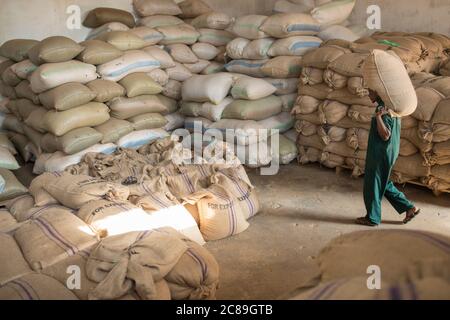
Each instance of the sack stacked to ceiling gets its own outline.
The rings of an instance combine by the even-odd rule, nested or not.
[[[446,107],[446,98],[449,94],[448,77],[438,77],[428,73],[420,72],[408,77],[405,70],[396,54],[375,50],[371,54],[355,52],[328,41],[313,52],[305,55],[302,62],[303,67],[299,89],[299,96],[293,111],[297,119],[295,127],[299,135],[297,140],[300,150],[299,163],[319,162],[328,168],[343,167],[353,169],[353,175],[358,176],[364,173],[365,161],[369,128],[375,109],[369,98],[367,89],[369,85],[377,91],[392,114],[402,116],[402,124],[400,156],[394,169],[393,178],[396,182],[414,181],[428,186],[435,191],[448,190],[448,147],[445,142],[450,138],[445,118],[448,111]],[[444,44],[444,36],[433,34],[427,36],[431,39],[440,39]],[[440,56],[446,55],[447,50],[440,50]],[[389,82],[389,92],[384,86]],[[400,77],[405,80],[399,81]]]

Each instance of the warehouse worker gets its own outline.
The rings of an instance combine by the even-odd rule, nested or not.
[[[367,212],[367,216],[356,219],[356,223],[368,226],[378,226],[381,222],[381,202],[384,195],[399,214],[406,213],[403,223],[405,224],[412,220],[420,211],[394,186],[393,182],[389,180],[393,166],[399,155],[400,143],[401,119],[399,118],[390,116],[382,100],[375,91],[369,90],[369,96],[372,101],[377,104],[376,115],[372,118],[367,151],[364,184],[364,200]]]

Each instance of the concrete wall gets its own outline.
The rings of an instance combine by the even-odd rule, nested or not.
[[[69,5],[76,4],[80,6],[84,17],[89,10],[101,6],[109,6],[132,11],[132,0],[0,0],[0,43],[13,38],[26,38],[41,39],[53,35],[64,35],[79,41],[83,40],[89,31],[85,27],[80,30],[69,30],[66,26],[67,15],[66,10]],[[386,30],[413,31],[432,31],[450,34],[450,0],[357,0],[356,8],[351,18],[353,22],[365,24],[367,16],[366,11],[367,6],[371,4],[379,4],[382,10],[382,27]],[[270,14],[276,0],[206,0],[215,10],[228,13],[233,16],[237,16],[255,13],[264,14]]]

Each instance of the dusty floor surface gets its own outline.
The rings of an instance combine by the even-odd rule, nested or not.
[[[217,295],[218,299],[275,299],[283,297],[313,275],[317,269],[314,259],[322,248],[332,239],[340,235],[354,231],[374,228],[354,225],[354,219],[365,214],[362,192],[362,179],[352,179],[349,172],[345,171],[338,175],[333,170],[323,169],[316,165],[300,166],[293,164],[283,167],[277,176],[260,176],[256,170],[250,171],[250,178],[256,187],[262,206],[261,213],[250,220],[250,227],[244,232],[229,239],[211,242],[206,245],[219,262],[221,270],[221,284]],[[427,189],[408,185],[401,189],[423,211],[411,223],[405,226],[401,223],[403,216],[399,216],[386,200],[383,204],[383,223],[378,229],[396,228],[424,230],[450,235],[450,194],[444,194],[437,198]]]
[[[251,226],[244,232],[229,239],[206,243],[206,246],[219,262],[220,268],[220,288],[217,294],[217,299],[274,299],[283,298],[318,272],[314,259],[322,248],[332,239],[343,234],[365,229],[373,231],[373,228],[354,225],[354,219],[365,214],[362,192],[362,178],[352,179],[349,172],[345,171],[338,175],[332,170],[321,168],[317,165],[300,166],[292,164],[287,166],[282,166],[277,176],[261,176],[257,170],[249,170],[249,176],[256,188],[262,207],[260,213],[249,221]],[[401,223],[403,216],[399,216],[386,200],[383,204],[383,223],[379,228],[392,228],[425,230],[450,235],[450,193],[436,198],[429,189],[409,185],[400,189],[423,210],[421,214],[409,224],[405,226]],[[32,178],[32,165],[27,164],[15,173],[22,183],[28,186]]]

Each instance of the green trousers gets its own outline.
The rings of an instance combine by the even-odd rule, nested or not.
[[[399,118],[393,118],[388,115],[384,115],[382,120],[391,133],[391,138],[387,141],[382,140],[378,133],[375,117],[372,120],[371,129],[370,129],[364,180],[364,200],[367,212],[366,216],[372,223],[381,224],[381,203],[384,196],[400,215],[415,206],[405,197],[405,195],[396,188],[392,181],[389,180],[393,166],[398,157],[400,144],[400,133],[401,123]]]

